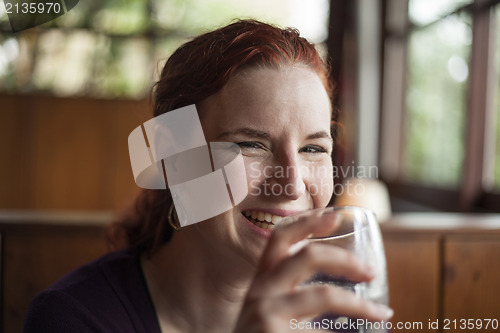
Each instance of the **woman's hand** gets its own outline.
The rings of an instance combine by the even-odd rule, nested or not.
[[[295,323],[313,318],[324,313],[331,313],[352,318],[362,318],[374,321],[388,320],[392,315],[392,310],[383,305],[379,305],[357,297],[351,292],[334,285],[316,284],[300,285],[319,271],[336,276],[341,276],[351,281],[358,282],[370,281],[374,276],[372,269],[364,264],[349,251],[329,245],[313,243],[300,242],[311,236],[323,234],[336,228],[336,221],[328,217],[306,216],[290,223],[275,227],[261,258],[254,280],[247,294],[235,331],[239,333],[267,332],[276,333],[292,331],[291,320]],[[293,329],[295,333],[301,329]]]

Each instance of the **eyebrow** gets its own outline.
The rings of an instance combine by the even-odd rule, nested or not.
[[[270,139],[270,134],[266,132],[246,127],[242,127],[244,128],[239,128],[235,130],[229,131],[224,132],[217,137],[219,139],[230,135],[241,134],[246,135],[251,137],[255,137],[265,139]]]
[[[333,140],[332,136],[328,133],[324,131],[320,131],[315,133],[314,133],[308,136],[307,139],[318,139],[325,138],[333,142]]]
[[[235,130],[229,131],[224,132],[217,137],[219,139],[231,135],[241,134],[246,135],[250,137],[253,137],[270,140],[271,136],[269,133],[262,131],[246,127],[242,127],[244,128],[239,128]],[[333,140],[330,134],[324,131],[319,131],[308,135],[307,139],[318,139],[325,138],[333,142]]]

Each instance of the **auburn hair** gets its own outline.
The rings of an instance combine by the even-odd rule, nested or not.
[[[333,87],[329,78],[329,70],[327,65],[321,58],[314,45],[299,35],[298,31],[290,28],[284,29],[254,20],[240,20],[221,28],[201,35],[178,48],[167,61],[153,90],[153,112],[155,116],[189,105],[198,103],[221,90],[235,74],[245,68],[256,67],[265,67],[276,68],[298,64],[304,65],[316,72],[322,81],[328,96],[332,98]],[[173,202],[169,190],[142,190],[135,201],[135,205],[129,209],[116,221],[108,229],[107,237],[112,249],[131,248],[151,255],[164,243],[170,239],[174,231],[167,221],[168,211]],[[333,111],[332,120],[336,117]]]

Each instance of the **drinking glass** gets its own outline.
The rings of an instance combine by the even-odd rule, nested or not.
[[[358,207],[330,207],[312,210],[293,216],[296,218],[309,215],[324,218],[331,218],[336,220],[335,229],[326,234],[308,238],[302,242],[321,243],[339,247],[352,252],[364,262],[370,265],[375,271],[375,277],[369,282],[356,283],[339,276],[333,276],[319,272],[311,279],[304,283],[311,283],[332,284],[354,292],[359,297],[378,303],[388,305],[388,292],[386,263],[383,243],[379,227],[375,216],[371,211]],[[352,321],[348,318],[335,316],[334,314],[326,314],[314,320],[329,319],[336,323],[334,331],[339,332],[380,333],[388,331],[381,323],[372,323],[365,321],[353,319],[356,325],[341,325]]]

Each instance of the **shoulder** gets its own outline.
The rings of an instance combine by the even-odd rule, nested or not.
[[[27,318],[25,323],[24,332],[56,332],[105,332],[105,329],[99,321],[89,309],[76,299],[63,291],[55,290],[47,290],[38,295],[32,302],[28,311]]]
[[[106,255],[69,273],[37,296],[30,305],[25,326],[25,332],[107,332],[112,331],[129,332],[154,332],[157,325],[154,310],[143,278],[138,256],[124,251]]]

